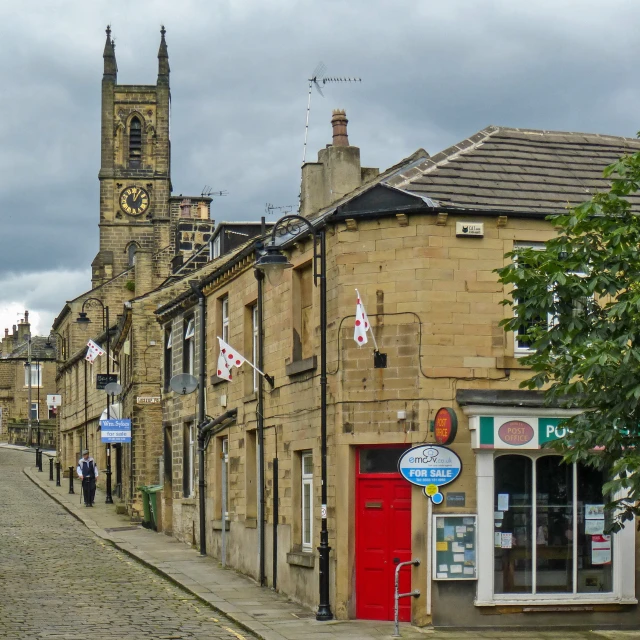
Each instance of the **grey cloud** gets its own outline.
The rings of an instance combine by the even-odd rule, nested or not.
[[[329,122],[332,107],[346,107],[351,141],[361,147],[363,164],[385,168],[422,146],[432,154],[490,124],[635,135],[638,128],[636,62],[640,49],[636,34],[640,5],[620,0],[606,3],[584,0],[514,2],[505,0],[431,2],[367,0],[205,2],[201,0],[179,2],[138,0],[135,12],[125,0],[99,0],[94,2],[33,0],[27,4],[0,7],[0,21],[9,28],[4,36],[0,72],[3,91],[0,114],[0,297],[20,273],[87,269],[97,249],[100,89],[105,23],[112,22],[121,83],[154,83],[160,22],[166,25],[171,67],[173,178],[175,193],[198,194],[206,183],[230,194],[214,201],[213,214],[216,219],[258,218],[267,202],[293,205],[297,201],[309,72],[323,59],[329,76],[361,76],[361,85],[326,85],[324,98],[313,92],[307,159],[313,160],[331,136]],[[65,298],[59,291],[57,308]]]

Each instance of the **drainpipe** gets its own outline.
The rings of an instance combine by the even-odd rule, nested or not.
[[[237,408],[232,408],[217,418],[207,421],[203,420],[199,425],[198,432],[199,479],[200,501],[199,499],[200,515],[200,525],[201,547],[200,556],[206,555],[206,548],[204,544],[205,526],[204,478],[205,456],[206,447],[210,438],[227,427],[229,423],[236,419],[237,413]],[[224,510],[223,513],[223,526],[225,526],[224,517]]]
[[[206,331],[205,322],[205,297],[197,281],[190,281],[189,284],[192,290],[198,298],[199,318],[199,366],[198,401],[198,411],[197,422],[198,426],[199,478],[200,552],[200,556],[206,556],[205,498],[204,442],[201,438],[205,420],[205,387],[206,383],[205,342]]]
[[[259,583],[263,587],[266,583],[265,562],[265,494],[264,487],[265,483],[264,430],[264,392],[262,375],[258,377],[257,402],[257,430],[259,455],[258,460],[258,497],[259,557]],[[264,371],[263,308],[264,273],[258,269],[254,269],[258,289],[257,300],[258,340],[257,368]],[[261,242],[256,249],[256,261],[259,257],[259,252],[262,247]],[[263,235],[266,220],[262,217]]]

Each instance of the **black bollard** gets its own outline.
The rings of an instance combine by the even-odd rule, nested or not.
[[[58,460],[56,463],[56,486],[61,486],[61,464]]]
[[[73,483],[73,479],[74,467],[72,466],[70,467],[69,468],[69,494],[75,494]]]
[[[35,466],[38,467],[39,455],[39,450],[37,447],[35,450]]]
[[[38,467],[38,471],[41,472],[43,471],[42,466],[42,451],[40,451],[40,453],[38,457],[38,464],[37,462]]]
[[[52,481],[54,480],[53,470],[54,466],[54,462],[52,457],[50,457],[49,460],[49,480]]]

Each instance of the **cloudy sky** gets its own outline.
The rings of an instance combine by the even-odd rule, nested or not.
[[[421,147],[433,154],[489,124],[634,136],[640,127],[640,38],[640,3],[635,0],[348,0],[26,0],[19,2],[0,1],[0,22],[3,26],[0,68],[0,330],[16,322],[23,309],[31,310],[37,332],[46,333],[65,301],[89,288],[89,266],[98,249],[99,109],[105,24],[111,23],[115,39],[120,83],[155,83],[160,24],[166,25],[171,68],[173,180],[175,193],[198,195],[206,184],[229,194],[214,201],[214,219],[259,219],[267,204],[296,205],[307,99],[307,79],[320,60],[325,63],[328,76],[360,76],[362,84],[326,86],[323,97],[312,95],[308,160],[330,140],[330,113],[336,106],[348,110],[350,143],[360,146],[363,164],[386,168]]]

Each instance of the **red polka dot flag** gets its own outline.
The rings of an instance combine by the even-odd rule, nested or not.
[[[354,332],[354,341],[360,346],[365,345],[368,341],[367,333],[370,329],[369,321],[360,295],[356,288],[357,299]]]
[[[231,367],[240,367],[246,360],[240,353],[235,350],[218,336],[220,351],[218,359],[217,373],[218,377],[228,380],[231,380]]]

